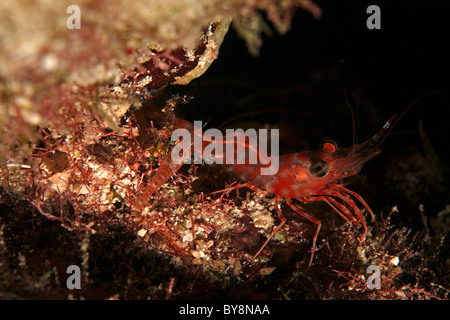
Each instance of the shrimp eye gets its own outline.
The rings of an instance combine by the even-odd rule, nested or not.
[[[320,178],[324,177],[328,174],[329,170],[329,166],[328,166],[327,162],[323,161],[318,161],[313,163],[312,163],[310,167],[310,173],[314,176]]]
[[[337,145],[336,141],[330,138],[322,138],[320,142],[321,146],[324,150],[333,151],[337,149]]]

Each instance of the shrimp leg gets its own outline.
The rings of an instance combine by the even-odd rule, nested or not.
[[[257,257],[264,248],[272,238],[283,226],[286,222],[286,219],[282,213],[280,207],[279,203],[280,197],[277,196],[275,199],[275,207],[278,215],[282,222],[275,228],[265,242],[258,251],[253,257],[253,260]]]
[[[220,193],[229,192],[237,189],[246,187],[252,190],[260,193],[263,195],[270,195],[272,194],[268,192],[260,189],[249,183],[243,183],[224,189],[222,189],[217,191],[211,192],[211,194],[215,194]]]
[[[253,256],[253,260],[258,256],[268,243],[273,237],[283,226],[286,222],[287,221],[283,214],[282,213],[280,207],[279,202],[281,198],[277,196],[276,195],[275,202],[275,207],[278,215],[281,220],[281,223],[277,226],[275,228],[271,233],[264,243],[260,248],[257,253]],[[234,190],[245,187],[247,187],[254,191],[259,192],[264,195],[269,195],[270,193],[266,191],[260,189],[256,187],[249,183],[243,183],[231,187],[229,188],[213,192],[211,193],[213,194],[221,192],[226,192]]]
[[[317,227],[314,235],[313,240],[312,250],[308,266],[309,267],[311,266],[316,249],[316,242],[321,228],[322,222],[319,220],[306,213],[303,209],[301,209],[297,206],[293,205],[290,199],[286,198],[287,203],[291,208],[293,210],[301,216],[305,218],[311,222],[317,225]]]

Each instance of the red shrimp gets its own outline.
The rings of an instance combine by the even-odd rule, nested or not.
[[[218,191],[213,193],[229,191],[239,188],[244,187],[267,194],[275,195],[275,208],[282,222],[276,227],[254,257],[257,257],[276,232],[280,230],[287,220],[282,213],[279,205],[280,199],[285,199],[286,203],[297,213],[317,226],[313,239],[312,250],[309,265],[311,265],[316,247],[316,243],[321,226],[321,221],[313,217],[297,204],[293,204],[291,198],[304,203],[319,201],[325,202],[345,220],[349,223],[359,225],[359,220],[364,228],[364,238],[367,231],[367,227],[364,216],[356,203],[355,199],[373,216],[373,212],[361,196],[343,186],[339,181],[344,178],[357,174],[363,165],[380,152],[376,149],[391,124],[389,120],[374,137],[362,144],[343,149],[338,149],[331,143],[325,143],[322,149],[317,151],[307,151],[285,155],[279,157],[279,171],[273,175],[261,175],[261,168],[270,165],[254,164],[236,164],[230,165],[233,171],[245,181],[251,181]],[[183,163],[174,163],[169,155],[164,158],[159,168],[142,194],[137,197],[134,204],[135,209],[142,210],[148,202],[152,194],[156,192],[161,186],[179,170]],[[192,123],[177,118],[174,127],[179,128],[185,128],[192,132],[194,127]],[[224,143],[238,143],[233,139],[225,139]],[[246,144],[246,148],[250,148],[250,144]]]
[[[364,231],[361,241],[365,238],[367,231],[367,225],[363,214],[357,202],[374,218],[374,214],[368,205],[359,194],[348,189],[341,183],[342,179],[357,174],[365,163],[380,153],[379,146],[384,140],[400,118],[422,97],[433,92],[429,92],[420,96],[405,109],[399,117],[393,116],[385,124],[380,131],[364,143],[346,148],[338,149],[336,145],[328,142],[323,145],[322,149],[314,151],[307,151],[279,156],[278,160],[279,166],[278,172],[273,175],[261,175],[261,168],[267,167],[271,164],[236,164],[230,165],[233,171],[246,182],[213,193],[225,192],[244,187],[269,195],[275,195],[275,207],[281,222],[273,231],[253,258],[257,257],[271,239],[286,223],[286,219],[280,209],[280,202],[283,198],[292,210],[316,225],[316,229],[313,237],[309,267],[312,263],[316,249],[316,242],[323,222],[307,213],[299,204],[292,202],[292,198],[303,203],[322,201],[327,204],[348,223],[357,225],[362,224]],[[138,196],[134,203],[135,209],[142,210],[153,194],[172,176],[176,173],[183,163],[177,164],[173,162],[171,156],[166,156],[162,162],[158,170],[142,194]],[[174,128],[185,128],[194,133],[194,125],[187,121],[176,118]],[[234,137],[230,139],[226,137],[224,144],[231,143],[236,144]],[[252,144],[246,143],[246,152],[250,150]],[[204,147],[210,142],[206,142],[201,146]]]

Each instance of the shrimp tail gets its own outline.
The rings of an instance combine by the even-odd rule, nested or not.
[[[169,179],[179,170],[183,163],[178,164],[172,161],[172,157],[168,154],[161,163],[161,164],[155,175],[152,178],[150,182],[146,187],[143,193],[138,196],[135,201],[134,206],[137,210],[142,210],[148,202],[152,194],[153,194]]]
[[[146,205],[149,201],[151,196],[168,180],[181,168],[185,161],[175,162],[173,160],[171,154],[168,154],[162,161],[156,173],[151,179],[149,183],[145,188],[143,192],[137,197],[134,203],[135,210],[141,211]],[[184,120],[176,118],[173,125],[174,129],[178,129],[183,128],[188,130],[191,134],[195,133],[194,126],[191,122]]]

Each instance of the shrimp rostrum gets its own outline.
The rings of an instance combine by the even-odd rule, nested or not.
[[[280,201],[284,200],[291,209],[302,217],[316,225],[309,262],[311,266],[316,248],[316,243],[322,225],[321,221],[307,212],[300,204],[322,201],[328,205],[341,217],[351,225],[363,225],[364,233],[361,240],[365,238],[367,231],[367,226],[362,210],[366,210],[374,218],[372,210],[359,194],[346,188],[342,183],[342,179],[355,175],[359,172],[364,164],[379,153],[378,147],[386,136],[392,121],[392,117],[375,136],[361,144],[346,148],[338,148],[335,144],[328,142],[323,144],[321,149],[313,151],[306,151],[278,156],[278,170],[272,174],[263,175],[261,169],[269,167],[268,161],[259,161],[254,164],[228,164],[233,172],[246,182],[213,193],[225,192],[244,187],[269,195],[275,195],[275,208],[281,221],[274,229],[254,257],[258,256],[276,232],[282,228],[286,221],[280,207]],[[161,174],[156,173],[148,187],[136,200],[135,205],[139,210],[152,194],[182,165],[174,165],[167,156],[163,161],[160,168]],[[222,144],[234,144],[237,148],[237,138],[226,136]],[[177,120],[178,125],[192,128],[192,124],[183,120]],[[247,138],[245,146],[248,151],[255,146]],[[203,144],[203,149],[208,144]]]

